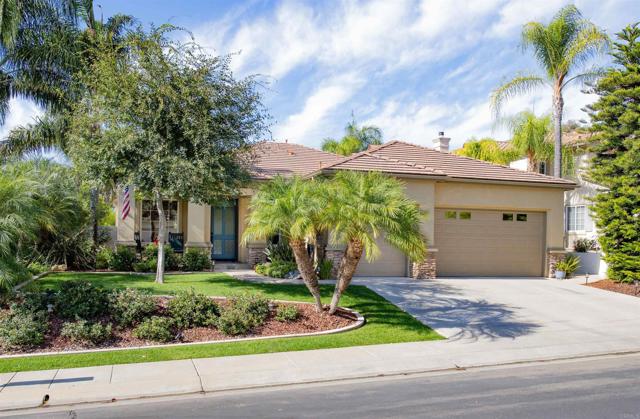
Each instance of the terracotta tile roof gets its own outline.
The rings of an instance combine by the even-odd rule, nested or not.
[[[324,166],[324,171],[341,170],[379,171],[403,175],[420,175],[438,178],[456,180],[470,180],[531,183],[552,186],[572,186],[576,184],[571,181],[541,174],[522,171],[512,168],[456,155],[400,141],[391,141],[379,147],[355,154],[341,161]]]
[[[321,167],[335,163],[344,159],[345,157],[293,143],[271,142],[262,142],[253,147],[253,160],[250,166],[250,171],[253,177],[257,179],[268,179],[272,178],[276,175],[287,176],[297,175],[302,176],[318,171]]]

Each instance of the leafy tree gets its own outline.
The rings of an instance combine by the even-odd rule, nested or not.
[[[350,155],[354,153],[366,150],[371,145],[382,145],[383,137],[382,131],[377,126],[362,126],[361,128],[353,118],[352,120],[345,128],[345,135],[339,140],[328,138],[324,139],[321,147],[323,151],[329,152],[346,156]]]
[[[155,200],[159,216],[157,282],[164,282],[164,244],[166,240],[166,217],[162,200],[179,199],[202,203],[214,203],[234,197],[248,176],[244,162],[249,156],[249,147],[266,129],[266,119],[255,79],[235,80],[230,70],[228,57],[210,57],[193,43],[182,44],[168,39],[167,34],[173,27],[165,26],[147,33],[140,29],[131,34],[125,42],[127,53],[125,61],[119,52],[109,48],[98,48],[96,61],[83,76],[82,83],[87,87],[82,98],[74,107],[70,119],[69,153],[78,170],[84,177],[101,184],[132,185],[144,196]]]
[[[453,151],[454,154],[498,164],[506,165],[520,157],[511,147],[506,148],[502,148],[497,141],[491,138],[483,138],[478,140],[473,138],[464,143],[463,147]]]
[[[593,81],[602,71],[594,68],[588,69],[583,68],[592,58],[600,54],[610,44],[607,35],[593,24],[584,18],[575,6],[569,5],[562,8],[547,25],[537,22],[530,22],[523,27],[522,36],[523,49],[532,49],[536,59],[543,70],[543,74],[521,74],[494,90],[491,98],[495,113],[499,114],[501,107],[505,101],[517,95],[528,93],[542,86],[551,87],[553,100],[554,148],[554,176],[561,177],[562,173],[562,116],[564,104],[563,93],[566,87],[573,82]]]
[[[377,258],[380,252],[375,240],[383,234],[386,241],[406,254],[414,261],[423,261],[426,255],[426,241],[419,229],[422,214],[417,203],[407,198],[404,186],[399,180],[376,172],[364,172],[340,171],[329,181],[328,202],[322,214],[324,227],[331,232],[333,242],[346,243],[346,249],[338,271],[338,279],[331,303],[330,314],[335,312],[342,294],[348,288],[363,253],[366,252],[367,259],[371,261]]]
[[[324,183],[316,180],[306,180],[296,177],[289,179],[277,177],[271,181],[263,185],[251,199],[250,210],[245,231],[243,235],[243,242],[254,239],[265,240],[278,234],[286,240],[293,251],[296,263],[306,286],[314,298],[317,312],[322,311],[322,306],[317,274],[314,268],[313,261],[306,249],[306,242],[314,242],[322,229],[321,216],[322,212],[326,207],[326,200],[328,196]]]
[[[631,282],[640,279],[640,64],[640,28],[638,22],[617,34],[617,40],[614,44],[613,56],[618,67],[610,70],[606,74],[597,84],[594,90],[600,99],[589,108],[594,130],[593,145],[594,158],[588,175],[592,181],[606,188],[596,196],[593,209],[600,236],[599,240],[604,254],[604,258],[608,264],[610,277],[617,281]]]

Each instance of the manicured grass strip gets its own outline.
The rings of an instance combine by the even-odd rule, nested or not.
[[[343,333],[331,335],[213,344],[192,345],[179,347],[155,348],[76,354],[24,357],[0,360],[0,372],[7,372],[77,367],[210,357],[293,351],[391,343],[436,340],[442,337],[368,288],[360,286],[351,286],[344,296],[341,305],[354,309],[365,316],[367,323],[362,328]],[[228,296],[244,292],[260,292],[272,299],[299,301],[312,301],[308,291],[302,284],[265,284],[240,281],[223,274],[202,274],[167,276],[165,285],[154,284],[152,276],[91,274],[62,273],[46,277],[33,284],[33,288],[56,289],[63,280],[86,279],[106,288],[116,288],[133,287],[148,290],[156,294],[169,294],[192,287],[198,291],[209,295]],[[334,286],[324,284],[321,288],[324,297],[328,302]]]

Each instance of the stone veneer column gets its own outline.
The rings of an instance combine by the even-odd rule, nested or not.
[[[564,259],[567,252],[566,250],[555,250],[551,249],[547,251],[547,275],[550,279],[555,277],[556,265],[560,260]]]
[[[325,249],[324,260],[332,260],[332,269],[331,274],[333,278],[337,278],[340,265],[346,249],[344,246],[339,246],[328,244]]]
[[[264,253],[266,246],[266,242],[252,242],[247,244],[247,263],[253,268],[257,264],[266,262],[266,254]]]
[[[428,249],[428,253],[426,259],[421,262],[413,262],[411,268],[411,277],[415,279],[435,279],[437,274],[436,257],[438,249]]]

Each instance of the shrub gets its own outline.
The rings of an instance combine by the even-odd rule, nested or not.
[[[87,343],[96,345],[104,342],[111,338],[112,334],[112,325],[110,324],[92,323],[85,320],[81,320],[73,322],[68,322],[64,324],[61,331],[61,335],[73,342],[78,343]]]
[[[580,253],[584,253],[592,250],[596,250],[597,248],[597,241],[592,239],[583,238],[581,239],[577,239],[574,243],[574,248],[576,252]]]
[[[199,249],[193,248],[188,248],[183,256],[183,270],[193,272],[198,271],[202,271],[206,269],[210,269],[211,265],[210,256],[206,252]]]
[[[94,319],[103,315],[107,312],[108,306],[108,293],[104,289],[94,286],[91,282],[82,280],[76,281],[66,281],[61,283],[59,291],[56,298],[56,310],[60,317],[67,319],[82,319],[89,320]]]
[[[49,270],[49,266],[39,262],[34,261],[29,264],[27,268],[30,274],[35,276],[45,272]]]
[[[267,317],[270,311],[269,304],[269,300],[259,294],[244,294],[230,299],[229,307],[223,311],[218,319],[217,324],[220,331],[227,335],[237,335],[246,334],[254,328],[263,324]]]
[[[182,291],[174,298],[169,301],[168,307],[168,311],[172,318],[176,321],[176,325],[180,328],[187,328],[192,327],[207,326],[215,324],[217,317],[221,314],[218,305],[211,299],[205,295],[196,293],[193,289],[186,291]]]
[[[275,318],[277,321],[284,322],[289,322],[294,321],[298,319],[300,315],[300,313],[297,307],[292,305],[279,305],[276,311]]]
[[[320,262],[318,267],[318,271],[319,279],[323,280],[326,279],[331,279],[332,275],[333,265],[333,261],[331,260],[325,259]]]
[[[182,257],[174,252],[170,245],[165,244],[164,249],[165,262],[164,265],[165,269],[173,271],[180,270],[182,263]],[[149,272],[155,272],[157,268],[157,258],[158,246],[155,244],[149,244],[143,249],[142,256],[142,261],[148,262],[147,268]]]
[[[110,260],[109,269],[116,271],[132,271],[132,266],[135,261],[136,257],[134,250],[128,247],[124,246],[117,246],[116,251],[112,255]]]
[[[277,278],[285,278],[290,272],[295,271],[297,267],[296,263],[292,262],[287,262],[278,261],[274,262],[256,265],[256,272],[270,277]]]
[[[219,330],[226,335],[231,336],[242,335],[246,334],[251,330],[252,326],[251,322],[247,319],[241,310],[234,308],[229,308],[224,310],[218,319],[217,324]]]
[[[134,272],[142,273],[145,272],[149,272],[153,271],[150,268],[150,263],[147,261],[141,261],[133,264],[132,267]],[[154,271],[156,270],[156,266],[154,263],[153,270]]]
[[[103,247],[98,250],[96,257],[96,269],[108,269],[112,264],[112,260],[114,256],[114,252],[111,248],[107,247]]]
[[[276,244],[270,242],[265,249],[264,253],[266,256],[268,261],[273,262],[296,262],[291,248],[286,240],[282,239]]]
[[[567,277],[569,277],[579,268],[580,264],[579,258],[575,256],[569,255],[562,260],[556,263],[556,271],[564,271]]]
[[[113,319],[119,326],[131,326],[141,321],[146,317],[154,313],[157,308],[156,302],[153,296],[135,289],[129,288],[122,290],[115,290],[110,293],[109,300],[110,311]]]
[[[31,313],[21,310],[16,312],[12,312],[8,315],[0,319],[0,346],[7,350],[16,350],[32,348],[41,345],[44,341],[45,333],[47,329],[47,324],[45,312]]]
[[[266,262],[268,263],[260,263],[255,266],[255,272],[262,275],[267,275],[268,268],[270,265],[270,263]]]
[[[133,334],[136,338],[161,342],[169,342],[175,338],[175,330],[176,326],[175,321],[171,318],[155,316],[145,320],[133,330]]]
[[[20,311],[31,313],[47,312],[50,301],[50,294],[46,293],[32,292],[33,293],[18,294],[16,300],[19,302],[14,302],[11,306],[11,310],[15,312]]]

